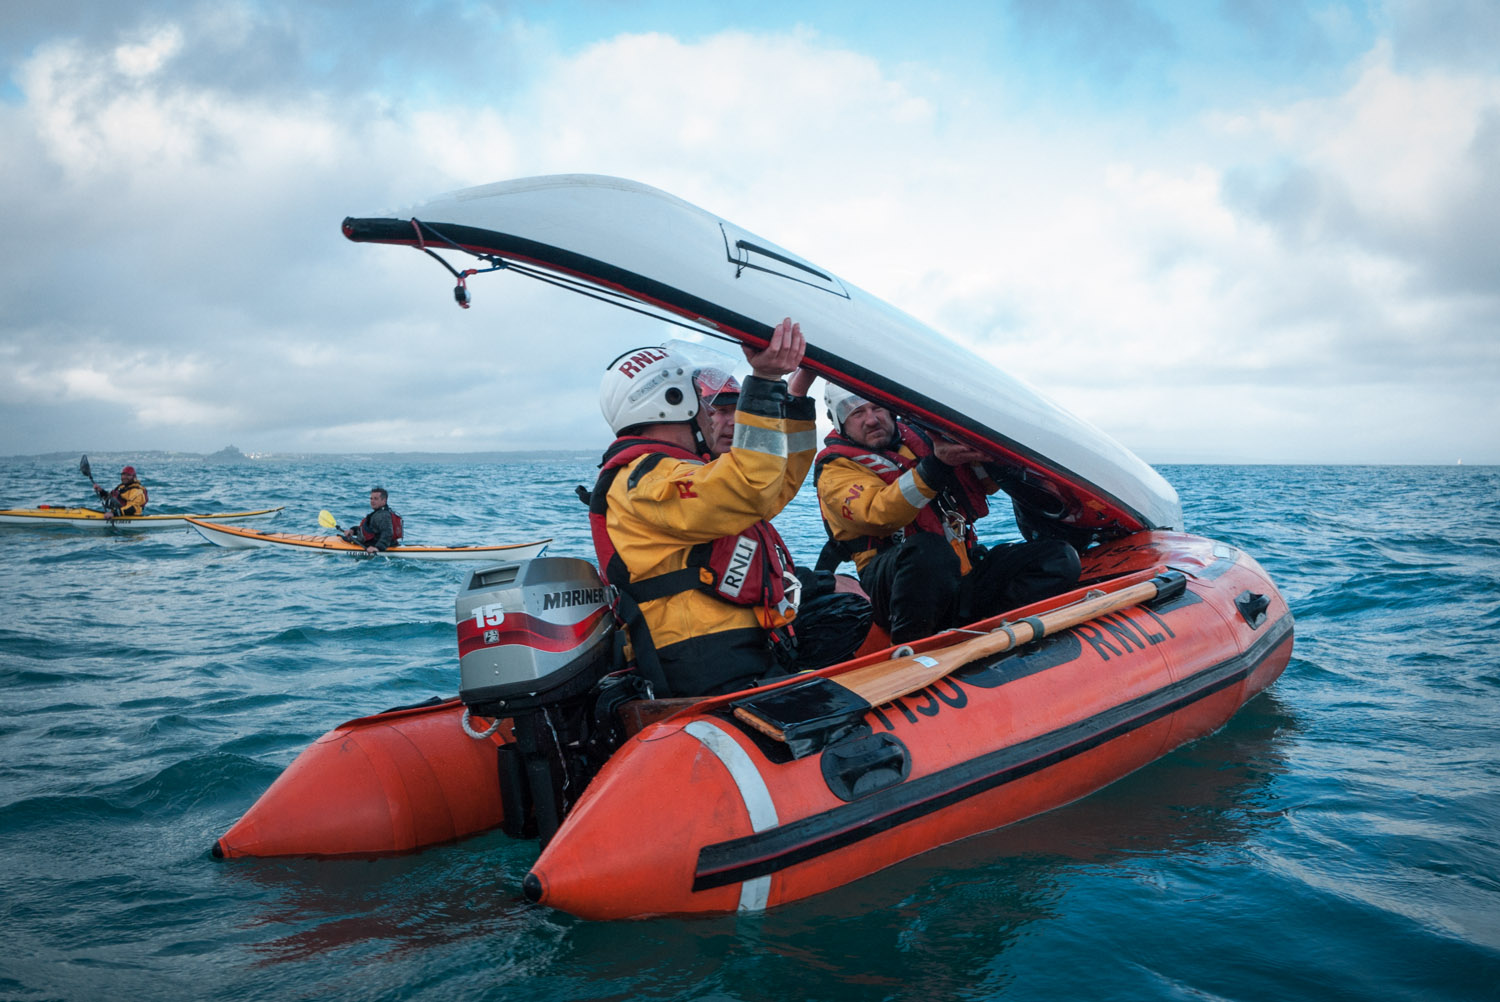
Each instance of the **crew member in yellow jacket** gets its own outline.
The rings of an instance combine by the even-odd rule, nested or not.
[[[608,367],[600,387],[600,408],[617,438],[605,453],[599,478],[590,496],[591,527],[601,570],[620,591],[620,605],[642,673],[656,684],[658,695],[697,695],[732,691],[781,671],[792,658],[790,622],[796,617],[800,586],[791,556],[770,521],[794,497],[811,466],[816,448],[815,405],[805,394],[814,376],[799,369],[806,345],[799,326],[788,319],[778,325],[765,349],[743,349],[752,370],[730,405],[719,396],[728,377],[696,367],[686,355],[665,347],[640,348],[619,356]]]
[[[988,458],[982,451],[928,432],[841,387],[829,383],[824,394],[834,426],[817,458],[814,476],[821,512],[837,557],[854,561],[874,609],[874,621],[888,631],[893,642],[904,643],[1003,612],[1074,587],[1080,575],[1080,556],[1069,543],[1050,539],[986,546],[980,543],[973,524],[989,513],[987,497],[1000,489],[986,465]]]

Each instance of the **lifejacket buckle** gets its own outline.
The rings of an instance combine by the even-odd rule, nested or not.
[[[778,611],[783,617],[787,616],[788,610],[794,615],[800,608],[802,593],[802,583],[800,578],[790,570],[783,570],[783,587],[784,595],[778,607]]]

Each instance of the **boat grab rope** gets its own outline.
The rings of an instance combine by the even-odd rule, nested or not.
[[[461,720],[463,730],[468,736],[476,740],[482,740],[491,736],[500,728],[502,722],[500,718],[495,718],[489,728],[482,732],[475,731],[470,725],[471,711],[469,707],[465,706]]]
[[[738,340],[711,327],[683,320],[669,313],[653,311],[634,304],[640,302],[627,294],[606,289],[584,282],[566,278],[466,247],[456,242],[428,223],[412,218],[411,223],[416,234],[416,248],[437,260],[453,275],[458,283],[454,290],[455,301],[463,308],[469,308],[470,298],[465,282],[468,276],[502,270],[509,270],[544,283],[657,320],[737,345]],[[488,268],[459,271],[428,247],[423,236],[424,232],[455,250],[472,255],[491,264]]]

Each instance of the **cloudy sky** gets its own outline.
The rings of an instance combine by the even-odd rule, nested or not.
[[[0,19],[0,192],[0,455],[157,449],[304,452],[598,448],[608,436],[594,402],[599,373],[615,352],[679,332],[514,276],[473,279],[475,307],[457,310],[444,272],[414,251],[345,242],[341,218],[399,208],[448,190],[528,175],[582,172],[625,176],[668,190],[840,274],[1027,380],[1153,462],[1500,463],[1500,5],[1490,0],[1204,0],[1016,0],[970,4],[838,2],[413,2],[15,0]]]

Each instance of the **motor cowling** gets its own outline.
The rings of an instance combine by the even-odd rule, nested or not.
[[[476,714],[498,716],[561,701],[585,692],[611,670],[614,625],[606,589],[593,565],[581,559],[544,557],[475,570],[456,598],[455,615],[461,670],[460,697]]]
[[[578,797],[617,745],[620,735],[611,717],[599,708],[613,705],[606,694],[629,694],[632,673],[611,674],[615,660],[615,628],[607,590],[593,564],[574,558],[538,558],[474,571],[456,597],[455,616],[461,668],[460,696],[472,715],[511,720],[511,739],[496,749],[504,829],[511,836],[549,841]]]

